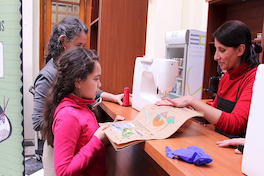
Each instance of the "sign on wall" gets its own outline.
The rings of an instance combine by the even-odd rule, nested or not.
[[[0,77],[3,77],[3,42],[0,41]]]
[[[21,25],[22,21],[22,17],[21,10],[22,8],[20,0],[0,0],[0,152],[0,175],[7,176],[24,175],[24,167],[23,160],[24,162],[23,133],[23,87],[22,60],[22,29]]]

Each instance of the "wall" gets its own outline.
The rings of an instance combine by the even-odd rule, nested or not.
[[[22,1],[23,13],[23,70],[23,93],[24,115],[24,140],[34,140],[35,133],[33,129],[31,117],[33,106],[33,96],[28,90],[31,85],[33,85],[35,77],[39,71],[39,22],[40,16],[39,5],[39,1],[33,0],[25,0],[27,1]]]
[[[165,57],[165,49],[166,47],[165,42],[165,38],[166,32],[187,29],[194,29],[204,31],[207,29],[208,3],[203,0],[149,0],[148,15],[147,33],[146,48],[146,54],[145,52],[146,57]]]
[[[22,14],[21,16],[22,6],[21,1],[15,0],[0,0],[0,35],[1,49],[0,53],[1,57],[1,65],[0,70],[2,73],[0,76],[0,152],[1,150],[0,158],[0,176],[18,175],[22,175],[24,169],[23,160],[24,162],[23,133],[23,107],[22,103],[23,95],[22,89],[23,87],[22,80],[23,76],[22,71],[22,44]]]

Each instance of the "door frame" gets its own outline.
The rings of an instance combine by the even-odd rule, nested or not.
[[[90,26],[91,14],[91,0],[80,0],[80,3],[70,3],[66,1],[50,0],[40,0],[40,36],[39,55],[39,65],[40,71],[45,65],[45,61],[46,47],[49,40],[49,35],[51,31],[51,17],[52,9],[51,11],[52,3],[53,2],[58,2],[70,4],[75,4],[80,5],[80,11],[79,18],[88,28],[88,30]],[[86,47],[89,48],[90,35],[88,34],[87,40]]]

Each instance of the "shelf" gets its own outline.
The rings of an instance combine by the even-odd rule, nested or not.
[[[261,43],[261,40],[252,40],[252,43]],[[209,45],[214,45],[215,42],[208,42]]]
[[[110,93],[117,94],[123,93],[125,87],[132,89],[133,74],[135,59],[144,55],[145,53],[147,18],[147,14],[148,0],[133,1],[116,0],[112,1],[98,0],[90,0],[90,24],[89,28],[90,40],[90,49],[96,50],[100,58],[100,63],[103,70],[101,76],[102,89]]]
[[[93,21],[91,22],[90,26],[97,25],[98,25],[99,19],[99,17],[97,18]]]
[[[95,21],[99,16],[99,12],[100,0],[92,0],[91,5],[91,22]]]
[[[238,0],[204,0],[209,3],[208,19],[207,26],[206,48],[204,73],[203,88],[206,89],[208,88],[209,78],[213,76],[219,76],[219,73],[217,71],[217,62],[214,61],[215,48],[214,45],[214,38],[212,34],[225,22],[231,20],[239,20],[245,23],[249,28],[251,32],[252,39],[252,43],[260,43],[263,49],[264,47],[264,39],[260,40],[254,40],[259,32],[264,34],[264,24],[263,19],[264,13],[263,8],[264,10],[264,5],[263,1],[257,0],[248,0],[244,1]],[[257,55],[261,64],[263,62],[263,52]],[[201,98],[205,99],[212,94],[209,93],[203,93]]]
[[[252,40],[252,43],[261,43],[261,39],[257,40]]]

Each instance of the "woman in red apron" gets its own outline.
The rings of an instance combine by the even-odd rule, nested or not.
[[[219,83],[217,95],[212,106],[206,104],[192,96],[185,96],[173,99],[172,100],[168,99],[164,101],[159,101],[155,103],[158,105],[172,105],[178,107],[190,106],[196,110],[204,113],[204,116],[206,120],[215,125],[216,131],[231,138],[236,137],[244,137],[248,118],[252,94],[252,89],[259,61],[254,50],[254,48],[251,42],[251,34],[249,28],[242,22],[237,20],[233,20],[225,23],[217,29],[214,35],[215,45],[216,51],[214,56],[214,60],[217,61],[221,69],[224,73]]]

